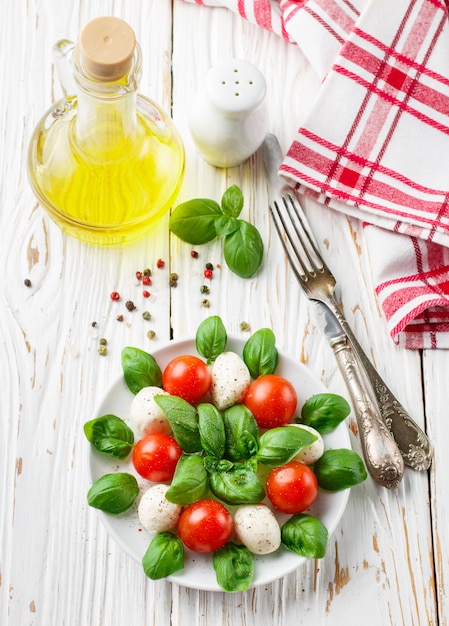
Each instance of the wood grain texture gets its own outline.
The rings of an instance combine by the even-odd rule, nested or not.
[[[188,108],[209,67],[222,58],[239,57],[257,64],[267,79],[271,130],[279,136],[283,149],[311,106],[319,85],[300,51],[227,11],[158,0],[99,0],[93,4],[78,0],[20,0],[0,4],[0,33],[3,79],[8,88],[1,91],[2,147],[0,155],[0,230],[2,234],[0,287],[1,403],[0,438],[0,623],[15,626],[145,625],[166,626],[197,624],[303,626],[333,626],[362,620],[364,626],[447,625],[448,600],[447,459],[447,351],[420,353],[398,350],[389,339],[371,284],[370,264],[361,224],[309,202],[304,205],[322,250],[338,281],[338,296],[353,330],[389,385],[417,421],[428,429],[435,446],[435,461],[430,475],[408,471],[398,491],[389,492],[368,481],[352,490],[345,515],[330,541],[327,555],[280,580],[245,593],[228,594],[199,591],[145,578],[140,565],[131,560],[107,535],[95,512],[87,506],[87,446],[81,429],[114,378],[120,374],[120,350],[128,344],[151,350],[174,338],[192,334],[206,315],[220,314],[230,332],[243,335],[239,323],[248,322],[253,330],[266,325],[274,329],[280,347],[308,366],[333,392],[348,396],[330,348],[317,329],[310,306],[300,292],[269,221],[267,207],[269,196],[262,163],[257,153],[241,166],[224,171],[209,166],[198,156],[188,130]],[[168,235],[168,215],[143,240],[124,248],[104,249],[89,247],[63,235],[34,200],[26,176],[27,145],[37,121],[60,94],[52,63],[51,46],[60,37],[75,39],[84,22],[103,13],[124,17],[134,28],[143,52],[142,92],[170,110],[186,144],[186,176],[179,201],[201,196],[219,199],[228,185],[238,183],[245,195],[244,217],[258,226],[266,246],[264,269],[250,281],[241,281],[225,267],[220,241],[200,247],[198,260],[190,256],[191,247]],[[144,300],[134,271],[155,266],[158,258],[166,260],[165,269],[155,270],[151,299]],[[204,263],[218,265],[210,282],[209,309],[201,305]],[[348,421],[353,448],[361,452],[353,416]],[[98,339],[108,338],[108,356],[98,356]],[[178,287],[170,289],[167,277],[171,271],[179,273]],[[115,289],[123,295],[120,303],[110,301],[109,293]],[[138,309],[130,314],[123,305],[130,298]],[[144,308],[153,314],[150,323],[141,318]],[[157,337],[150,341],[146,333],[154,329]],[[30,278],[31,288],[24,287],[23,279]]]

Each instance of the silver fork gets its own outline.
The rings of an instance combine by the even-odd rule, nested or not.
[[[417,470],[425,470],[429,468],[432,458],[432,448],[426,435],[405,410],[389,389],[361,347],[346,320],[335,298],[336,280],[321,256],[309,225],[297,199],[285,191],[269,206],[276,228],[295,275],[308,298],[320,302],[330,309],[340,325],[349,342],[363,373],[359,394],[365,388],[371,391],[370,396],[374,399],[383,423],[387,426],[399,448],[405,464]],[[361,423],[362,427],[361,434],[363,438],[365,427],[375,428],[378,436],[385,439],[385,435],[375,416],[365,414]]]

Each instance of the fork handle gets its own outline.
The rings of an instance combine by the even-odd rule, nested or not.
[[[391,489],[396,488],[402,479],[404,472],[404,462],[400,451],[392,435],[379,415],[373,403],[365,385],[359,364],[345,336],[330,343],[333,350],[340,370],[346,383],[352,402],[357,422],[365,463],[370,474],[375,481],[382,486]]]
[[[361,365],[378,406],[383,420],[392,434],[402,454],[405,464],[416,470],[428,470],[431,464],[433,453],[431,444],[426,434],[411,417],[389,389],[359,344],[334,297],[329,297],[325,302],[336,316],[346,335],[353,350]]]

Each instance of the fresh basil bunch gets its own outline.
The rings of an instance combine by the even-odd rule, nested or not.
[[[223,251],[225,260],[228,266],[234,273],[243,278],[248,278],[254,275],[262,264],[264,249],[263,241],[257,228],[247,221],[239,218],[244,202],[242,192],[236,184],[226,190],[221,199],[221,207],[215,200],[205,199],[194,199],[183,203],[177,206],[170,217],[169,228],[177,236],[185,242],[195,245],[207,243],[218,237],[224,239]]]

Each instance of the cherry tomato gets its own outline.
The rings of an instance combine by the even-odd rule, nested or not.
[[[232,533],[233,525],[232,517],[224,505],[214,500],[205,499],[199,500],[185,508],[181,513],[178,523],[178,530],[179,536],[184,544],[192,550],[201,553],[212,552],[224,546],[229,539]]]
[[[133,464],[137,472],[143,477],[154,482],[164,482],[172,480],[178,460],[182,454],[182,450],[174,438],[164,433],[151,433],[139,440],[134,447],[132,458]]]
[[[297,397],[296,392],[292,384],[287,380],[280,376],[272,374],[260,376],[250,384],[247,391],[244,399],[244,403],[254,416],[260,428],[272,428],[284,425],[290,421],[294,414],[297,404]]]
[[[162,379],[162,383],[164,390],[171,394],[182,398],[191,404],[195,404],[202,400],[210,388],[211,380],[211,375],[208,367],[200,358],[190,355],[176,357],[168,363],[163,372]]]
[[[274,506],[276,508],[284,513],[293,514],[301,513],[310,507],[316,499],[318,492],[318,483],[315,475],[311,468],[304,464],[296,461],[290,461],[289,463],[271,470],[267,478],[266,485],[266,490],[268,497]]]

